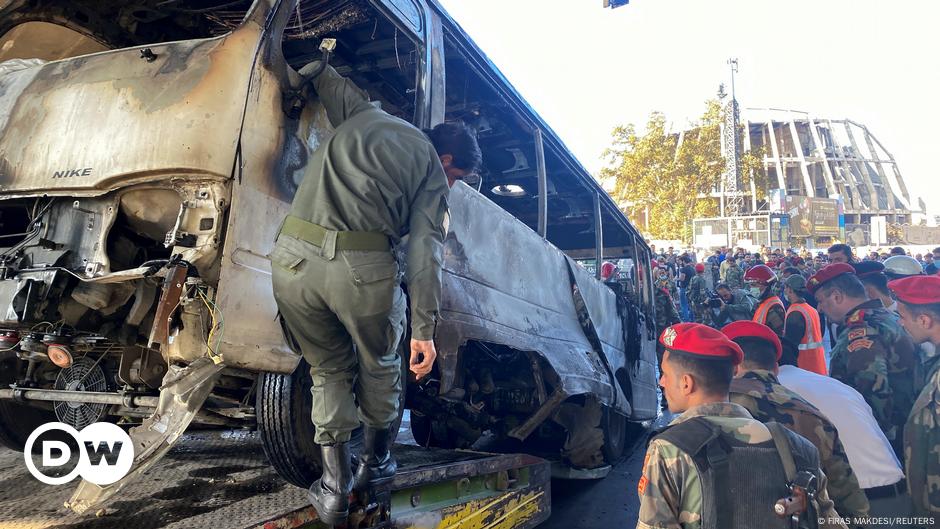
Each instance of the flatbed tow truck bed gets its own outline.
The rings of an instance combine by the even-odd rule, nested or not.
[[[257,435],[250,432],[204,432],[185,435],[164,459],[138,481],[133,482],[102,510],[95,514],[77,515],[63,507],[78,481],[62,486],[45,485],[28,474],[22,454],[0,447],[0,529],[151,529],[164,528],[249,529],[283,529],[323,527],[307,499],[305,490],[286,483],[268,464]],[[503,455],[466,451],[429,449],[408,445],[395,445],[400,468],[390,492],[391,524],[385,527],[449,529],[523,529],[536,526],[550,515],[550,465],[544,460],[524,454]]]

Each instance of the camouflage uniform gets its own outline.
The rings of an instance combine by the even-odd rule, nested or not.
[[[903,428],[923,380],[916,349],[911,338],[883,306],[880,300],[869,300],[849,312],[831,354],[830,368],[831,376],[857,390],[871,407],[875,418],[900,457],[902,457],[901,441]]]
[[[732,290],[744,288],[744,284],[743,277],[744,273],[741,267],[734,264],[731,264],[728,269],[725,276],[725,283],[727,283]]]
[[[680,450],[674,445],[661,439],[654,439],[648,447],[643,470],[638,486],[640,505],[637,529],[679,528],[684,529],[700,529],[703,506],[702,488],[696,467],[691,457]],[[688,410],[670,424],[676,424],[694,417],[706,417],[725,432],[748,444],[758,444],[771,440],[771,435],[767,427],[752,418],[744,407],[728,402],[719,402],[697,406]],[[828,520],[838,517],[827,494],[825,476],[821,476],[818,491],[819,517]],[[820,527],[845,527],[842,525],[824,525]]]
[[[715,326],[719,327],[735,321],[744,320],[750,320],[753,316],[757,301],[745,291],[741,289],[732,290],[732,298],[729,302],[724,304],[717,313],[712,312],[711,318]]]
[[[706,323],[706,308],[704,305],[708,299],[708,295],[706,285],[706,280],[704,274],[698,273],[691,279],[688,289],[688,295],[694,317],[694,322],[699,323]]]
[[[657,338],[668,327],[681,321],[674,302],[667,288],[658,284],[654,288],[655,314],[657,333]],[[664,352],[664,348],[661,343],[657,339],[657,349],[658,365],[661,365]]]
[[[940,523],[940,447],[940,390],[940,353],[935,349],[924,355],[924,366],[928,372],[928,381],[921,391],[910,414],[904,429],[904,459],[906,463],[906,474],[914,507],[913,514],[917,517],[932,517]]]
[[[657,285],[654,289],[657,336],[666,328],[680,321],[680,319],[673,299],[667,289]]]
[[[869,503],[851,467],[837,431],[830,421],[816,408],[795,393],[783,386],[772,372],[761,370],[753,370],[732,381],[730,400],[746,408],[756,420],[766,423],[772,421],[779,423],[809,440],[819,451],[821,465],[829,481],[828,491],[837,511],[844,517],[863,517],[868,515]]]
[[[658,288],[665,288],[673,302],[675,306],[675,304],[678,299],[678,290],[676,286],[675,281],[671,280],[667,277],[666,279],[655,279],[655,286]]]

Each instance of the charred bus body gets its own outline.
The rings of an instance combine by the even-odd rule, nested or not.
[[[135,473],[153,465],[190,423],[259,425],[270,461],[290,482],[304,486],[319,474],[310,421],[309,376],[299,355],[286,343],[276,317],[267,255],[312,151],[331,130],[324,111],[295,70],[318,57],[321,38],[338,39],[330,62],[390,111],[424,129],[445,120],[463,120],[477,131],[486,166],[478,182],[452,188],[445,251],[442,312],[436,336],[440,356],[430,382],[406,387],[415,438],[425,445],[465,448],[487,431],[503,437],[553,439],[571,465],[592,468],[622,453],[628,423],[655,418],[657,382],[649,251],[639,234],[548,127],[449,16],[431,0],[94,1],[12,0],[0,6],[0,114],[0,442],[18,449],[38,423],[57,419],[79,427],[98,420],[140,421],[130,432],[139,446]],[[610,259],[632,264],[628,279],[607,285],[579,264]],[[72,508],[85,510],[118,490],[120,483],[104,489],[84,483],[73,499]]]

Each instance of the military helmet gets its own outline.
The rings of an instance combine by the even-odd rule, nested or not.
[[[922,266],[912,257],[905,255],[896,255],[888,258],[884,262],[884,273],[891,279],[895,279],[908,276],[923,275],[924,273]]]

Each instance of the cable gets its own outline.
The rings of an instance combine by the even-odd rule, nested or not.
[[[207,340],[207,350],[209,355],[213,362],[217,364],[222,362],[222,356],[218,352],[221,346],[222,340],[224,333],[224,317],[222,312],[214,302],[208,298],[201,289],[197,289],[197,293],[202,300],[209,311],[212,319],[212,323]],[[213,338],[218,330],[218,337],[215,342],[215,348],[212,347]]]
[[[0,349],[0,352],[7,352],[17,348],[20,344],[20,341],[18,341],[18,342],[9,348],[4,349]]]

